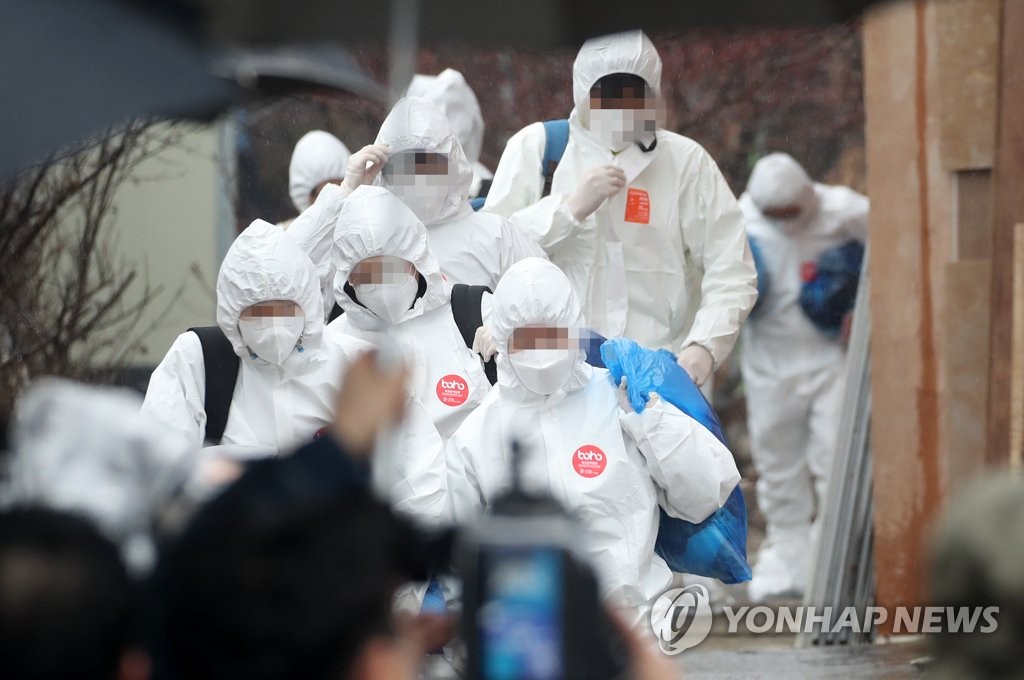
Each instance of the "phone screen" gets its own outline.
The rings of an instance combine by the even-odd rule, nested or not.
[[[481,645],[481,677],[487,680],[558,680],[564,676],[563,640],[563,590],[564,558],[561,548],[535,547],[491,547],[484,556],[483,602],[479,612],[478,622]]]

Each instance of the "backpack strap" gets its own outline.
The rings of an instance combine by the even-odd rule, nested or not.
[[[204,408],[207,416],[206,433],[206,443],[213,445],[219,444],[224,434],[240,365],[240,361],[232,345],[219,326],[206,326],[187,329],[199,337],[203,354],[205,381]]]
[[[472,348],[477,329],[483,324],[481,305],[483,295],[492,291],[486,286],[480,286],[461,284],[454,284],[452,288],[451,303],[452,314],[467,347]],[[493,358],[489,361],[483,362],[484,370],[488,380],[493,386],[497,381],[496,364]]]
[[[329,315],[328,319],[328,323],[332,322],[344,314],[344,310],[336,303],[335,303]]]
[[[541,169],[541,173],[544,179],[542,198],[550,195],[554,173],[566,149],[569,137],[569,122],[566,118],[559,120],[551,120],[543,122],[545,133],[545,146]]]

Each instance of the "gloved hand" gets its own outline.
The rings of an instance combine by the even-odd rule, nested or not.
[[[496,354],[497,350],[496,344],[492,338],[490,328],[486,325],[481,325],[475,333],[472,350],[480,355],[485,361],[489,361]]]
[[[628,395],[628,378],[623,374],[617,389],[617,396],[620,407],[625,413],[633,413],[635,412]]]
[[[370,184],[380,172],[389,157],[389,148],[385,145],[369,145],[364,147],[359,151],[351,155],[348,162],[343,184],[350,193],[363,184]],[[368,162],[372,164],[367,167]]]
[[[567,207],[577,220],[583,220],[597,210],[603,202],[623,189],[626,184],[626,177],[622,169],[612,165],[607,165],[590,169],[584,175],[583,179],[575,190],[567,199]]]
[[[687,373],[693,382],[699,387],[703,385],[711,375],[714,367],[714,360],[709,351],[697,344],[691,344],[682,350],[678,357],[677,362]]]

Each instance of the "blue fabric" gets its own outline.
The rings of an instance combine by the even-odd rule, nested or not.
[[[770,275],[759,244],[755,238],[748,238],[757,275],[757,288],[758,298],[750,313],[753,317],[762,309],[761,301],[766,298],[770,290]]]
[[[432,578],[428,585],[421,608],[421,613],[428,614],[447,614],[447,607],[440,582],[436,578]]]
[[[673,571],[716,578],[726,583],[737,583],[750,580],[751,572],[746,556],[747,532],[747,515],[742,492],[738,484],[723,507],[698,524],[670,516],[661,508],[656,550]],[[665,400],[700,423],[725,445],[725,435],[717,416],[700,391],[676,361],[676,357],[668,350],[649,350],[628,339],[610,339],[600,346],[601,357],[616,385],[626,376],[628,396],[635,411],[639,413],[645,408],[651,392],[656,392]]]
[[[566,118],[559,120],[550,120],[543,123],[545,131],[545,146],[541,169],[542,176],[548,176],[548,170],[553,162],[556,166],[560,161],[568,144],[569,134],[569,122]]]
[[[864,245],[858,241],[851,241],[825,251],[821,254],[816,264],[816,272],[812,279],[805,281],[801,289],[800,304],[807,317],[823,332],[832,337],[838,336],[845,315],[853,310],[864,254]]]
[[[592,330],[586,329],[581,332],[580,347],[586,352],[586,363],[592,366],[600,368],[606,368],[603,360],[601,356],[601,347],[603,343],[607,341],[606,337]]]
[[[475,197],[477,198],[470,199],[469,203],[473,210],[474,211],[479,211],[484,205],[486,201],[486,197]]]

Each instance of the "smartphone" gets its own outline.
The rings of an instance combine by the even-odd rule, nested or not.
[[[563,636],[565,563],[565,551],[555,546],[493,547],[481,554],[482,597],[477,620],[477,632],[479,639],[481,677],[487,680],[558,680],[564,677],[565,653]]]

